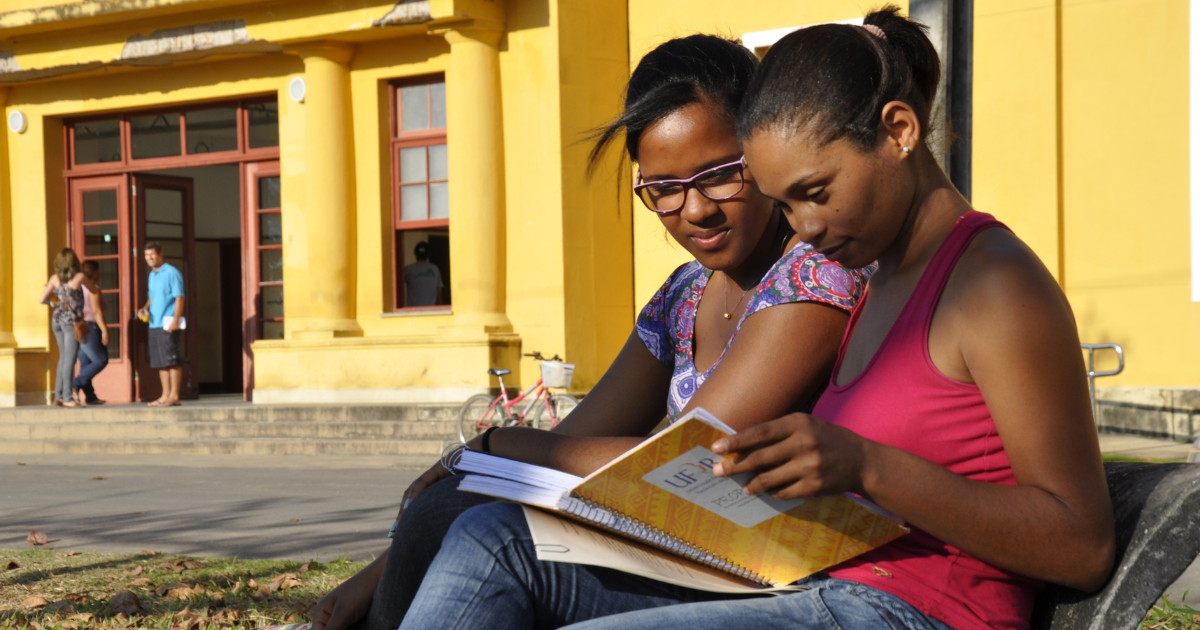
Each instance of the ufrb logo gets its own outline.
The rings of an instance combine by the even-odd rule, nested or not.
[[[704,458],[695,463],[684,463],[677,472],[673,475],[664,479],[663,482],[675,488],[682,489],[686,488],[706,478],[710,475],[716,462],[711,458]]]

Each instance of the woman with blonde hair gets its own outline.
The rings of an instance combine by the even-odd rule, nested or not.
[[[83,307],[84,303],[83,287],[94,293],[99,293],[98,289],[82,271],[80,262],[75,252],[69,248],[63,248],[56,257],[54,263],[55,273],[48,279],[40,303],[54,306],[51,324],[59,349],[53,404],[68,407],[78,406],[72,387],[72,382],[79,344],[75,326],[84,321]]]

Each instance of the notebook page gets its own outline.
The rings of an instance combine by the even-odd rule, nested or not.
[[[724,593],[766,593],[779,591],[802,590],[803,587],[787,586],[775,588],[763,587],[627,540],[621,537],[534,509],[523,507],[537,553],[537,560],[601,566],[668,583],[704,591]]]
[[[583,478],[560,471],[469,449],[464,449],[459,463],[455,466],[458,470],[510,480],[546,489],[557,490],[560,494],[573,488],[581,482]]]

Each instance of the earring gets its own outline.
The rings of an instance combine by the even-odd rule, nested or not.
[[[902,145],[901,150],[906,154],[910,153],[910,148],[907,146],[903,146]]]

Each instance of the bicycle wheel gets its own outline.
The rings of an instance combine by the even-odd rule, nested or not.
[[[468,442],[491,426],[502,426],[504,422],[503,410],[505,405],[488,394],[477,394],[468,399],[460,408],[458,422],[459,439],[464,443]]]
[[[553,394],[549,399],[550,414],[547,414],[547,408],[544,403],[538,407],[534,423],[534,428],[550,429],[560,423],[579,403],[578,399],[566,394]]]

